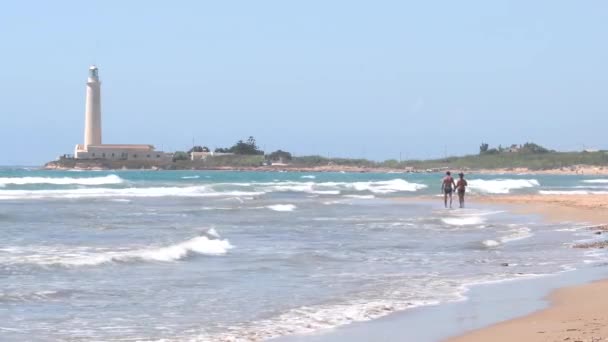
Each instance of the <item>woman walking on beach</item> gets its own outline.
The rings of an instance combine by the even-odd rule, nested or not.
[[[447,199],[449,195],[450,203],[450,208],[452,208],[452,194],[453,190],[456,186],[456,185],[450,171],[446,171],[446,175],[443,179],[442,184],[442,192],[444,196],[444,204],[446,209],[447,207]]]
[[[461,171],[461,173],[459,173],[459,179],[457,183],[456,182],[456,187],[459,199],[460,208],[464,208],[464,198],[466,189],[465,189],[468,184],[466,180],[464,179],[464,175]]]

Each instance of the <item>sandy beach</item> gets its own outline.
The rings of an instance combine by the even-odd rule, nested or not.
[[[457,337],[449,339],[448,342],[505,341],[528,341],[532,342],[559,341],[603,341],[608,340],[608,280],[556,290],[549,297],[552,305],[546,309],[527,316],[504,322]],[[606,229],[604,224],[608,222],[608,215],[605,210],[608,206],[608,196],[602,195],[587,195],[565,196],[560,197],[537,195],[512,195],[506,196],[480,197],[476,201],[511,205],[517,211],[529,213],[538,213],[552,220],[562,220],[589,222],[598,226],[589,228],[596,230],[598,234],[604,234]]]

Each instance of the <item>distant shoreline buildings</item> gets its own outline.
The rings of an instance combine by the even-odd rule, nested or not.
[[[132,160],[163,163],[172,160],[172,154],[160,151],[156,151],[153,145],[145,144],[102,144],[102,137],[101,114],[101,83],[99,77],[99,69],[94,65],[89,67],[89,73],[86,86],[86,95],[85,114],[84,143],[75,145],[74,159],[80,159],[91,160],[95,159],[114,160]]]

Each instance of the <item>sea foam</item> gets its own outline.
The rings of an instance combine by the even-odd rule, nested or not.
[[[497,194],[505,194],[509,193],[513,190],[520,189],[536,187],[540,186],[540,183],[535,179],[496,179],[488,180],[478,179],[468,180],[469,189],[477,191],[482,193]]]
[[[125,181],[117,175],[109,175],[101,177],[78,178],[66,177],[59,178],[49,177],[0,177],[0,186],[8,185],[11,184],[16,185],[39,184],[68,185],[103,185],[120,184]]]
[[[593,183],[591,184],[597,183],[601,184],[604,183],[608,183],[608,179],[592,179],[590,180],[584,180],[581,182],[586,183]]]
[[[441,221],[446,224],[455,226],[459,226],[476,225],[481,224],[485,222],[485,218],[478,216],[466,216],[462,217],[450,217],[442,218]]]
[[[213,237],[218,235],[214,230],[188,240],[168,246],[127,250],[104,250],[85,248],[81,247],[74,250],[65,247],[39,249],[36,253],[29,251],[21,254],[19,249],[11,256],[3,256],[3,262],[18,263],[30,263],[45,266],[57,265],[66,267],[93,266],[114,262],[173,262],[183,259],[192,254],[211,255],[223,255],[233,247],[228,240]]]
[[[262,195],[262,192],[232,191],[219,192],[205,186],[192,186],[190,187],[161,187],[139,188],[124,188],[120,189],[112,188],[94,188],[59,190],[0,190],[0,199],[34,199],[57,198],[75,199],[80,198],[98,198],[127,197],[228,197],[253,196]]]
[[[297,207],[295,205],[291,204],[277,204],[275,205],[271,205],[267,206],[267,208],[274,211],[285,212],[289,212],[295,210]]]

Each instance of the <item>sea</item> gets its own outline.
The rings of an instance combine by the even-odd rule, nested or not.
[[[606,251],[571,248],[573,244],[601,239],[585,222],[549,223],[539,216],[512,213],[503,207],[477,203],[474,196],[537,193],[549,196],[588,193],[608,193],[608,178],[581,176],[517,175],[467,175],[469,186],[467,209],[444,209],[440,193],[441,174],[395,173],[337,173],[190,171],[51,171],[19,167],[0,168],[0,341],[260,341],[288,335],[310,333],[377,318],[416,307],[466,300],[467,291],[474,285],[535,278],[590,267],[607,261]]]

